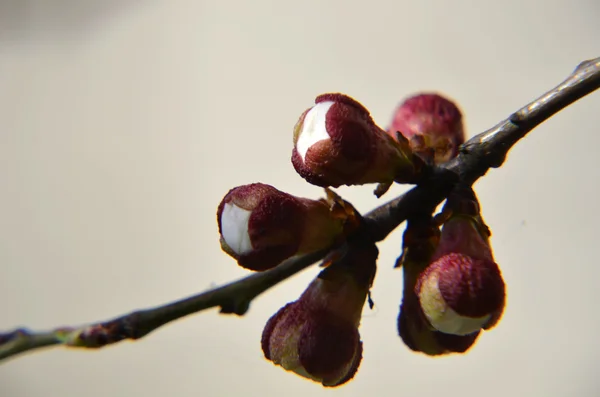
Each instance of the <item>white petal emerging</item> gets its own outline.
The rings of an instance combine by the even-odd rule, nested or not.
[[[317,104],[307,112],[304,118],[300,133],[296,144],[296,148],[303,161],[309,148],[316,143],[323,140],[330,139],[326,129],[326,114],[334,103],[333,101],[325,101]]]
[[[437,330],[444,333],[456,335],[466,335],[481,330],[483,326],[490,318],[492,314],[481,317],[473,318],[460,315],[447,305],[442,296],[438,286],[438,274],[432,273],[423,284],[420,291],[419,296],[420,303],[424,313],[431,325]]]
[[[243,209],[231,203],[225,203],[221,216],[221,229],[223,238],[227,244],[236,254],[241,255],[248,253],[252,250],[252,246],[248,232],[248,224],[251,213],[250,211]]]

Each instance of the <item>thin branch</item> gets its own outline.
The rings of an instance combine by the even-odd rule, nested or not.
[[[600,57],[580,64],[564,82],[516,112],[492,128],[472,138],[462,146],[460,154],[454,159],[440,167],[435,168],[423,182],[405,194],[375,209],[366,215],[362,233],[375,241],[381,241],[416,211],[432,210],[443,201],[458,180],[472,184],[490,169],[501,166],[510,148],[534,128],[564,108],[600,87]],[[250,302],[264,291],[308,267],[326,256],[329,250],[289,259],[272,270],[254,274],[234,282],[170,304],[133,312],[108,321],[80,327],[65,327],[46,332],[34,332],[24,329],[20,329],[0,335],[0,361],[28,351],[54,345],[94,348],[98,348],[127,339],[138,339],[168,323],[194,313],[214,307],[221,307],[221,313],[233,313],[241,316],[248,310]]]
[[[191,314],[214,307],[220,307],[220,312],[242,315],[248,310],[251,301],[266,290],[305,269],[326,256],[329,250],[324,250],[317,252],[289,259],[273,269],[251,275],[231,283],[181,300],[153,308],[136,311],[107,321],[79,327],[63,327],[47,332],[33,332],[23,328],[8,333],[0,334],[0,361],[9,357],[35,349],[59,344],[76,347],[97,348],[126,339],[138,339],[168,323]]]

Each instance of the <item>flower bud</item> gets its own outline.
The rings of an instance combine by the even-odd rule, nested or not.
[[[444,211],[451,213],[442,230],[439,244],[432,258],[432,262],[420,275],[415,288],[423,313],[431,326],[444,333],[458,335],[467,335],[483,329],[488,329],[497,323],[503,311],[505,303],[505,285],[499,267],[494,261],[489,242],[489,230],[481,218],[474,193],[470,189],[467,195],[463,192],[456,193],[449,197]]]
[[[465,141],[461,112],[453,102],[437,94],[425,93],[413,96],[405,100],[396,110],[391,125],[388,129],[388,134],[396,139],[398,131],[410,142],[410,147],[425,160],[438,164],[449,160],[457,155],[459,146]]]
[[[239,265],[251,270],[260,271],[270,269],[291,256],[317,251],[332,245],[343,235],[346,219],[332,212],[326,201],[319,201],[296,197],[280,191],[269,185],[257,183],[234,188],[228,192],[219,205],[217,214],[221,246],[224,251],[237,260]]]
[[[426,267],[437,246],[440,236],[440,232],[438,227],[429,216],[427,217],[409,219],[403,240],[403,254],[399,261],[403,269],[403,277],[404,281],[403,296],[397,323],[399,334],[406,346],[414,351],[433,356],[444,355],[452,353],[464,353],[473,345],[479,336],[479,332],[466,335],[451,335],[440,332],[430,326],[421,308],[418,297],[415,292],[415,287],[417,280]]]
[[[430,324],[436,329],[442,332],[457,335],[466,335],[489,327],[491,321],[496,319],[495,313],[502,310],[504,305],[504,284],[497,264],[487,259],[475,259],[467,255],[456,253],[450,253],[443,256],[428,266],[417,283],[416,288],[422,310]]]
[[[330,387],[338,386],[345,383],[354,377],[362,358],[362,345],[358,328],[363,307],[375,274],[378,251],[374,244],[351,247],[343,257],[337,259],[323,271],[311,283],[298,300],[286,305],[268,320],[263,332],[261,343],[264,354],[267,359],[287,370]]]
[[[389,186],[394,181],[401,183],[410,183],[414,181],[419,170],[419,163],[414,163],[416,159],[406,141],[394,141],[380,128],[374,122],[368,110],[355,100],[345,95],[337,93],[319,95],[315,101],[315,105],[302,114],[294,129],[294,148],[292,154],[292,162],[297,172],[310,183],[320,186],[338,187],[342,185],[359,185],[369,183],[379,183],[383,186]],[[378,196],[384,193],[385,188],[380,188]]]

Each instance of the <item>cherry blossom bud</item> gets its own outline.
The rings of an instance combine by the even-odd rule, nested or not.
[[[505,303],[505,285],[499,267],[494,261],[489,242],[489,230],[479,215],[479,208],[474,193],[470,189],[466,192],[456,192],[448,198],[444,211],[450,214],[442,229],[440,241],[431,263],[420,275],[415,288],[422,310],[430,325],[443,333],[458,335],[465,335],[491,328],[500,319]]]
[[[408,142],[391,139],[382,129],[375,124],[368,110],[355,100],[343,94],[322,94],[316,98],[315,105],[302,114],[294,129],[294,148],[292,154],[292,162],[297,172],[310,183],[320,186],[338,187],[342,185],[358,185],[378,182],[381,186],[376,194],[381,195],[392,182],[409,183],[414,181],[418,173],[420,164],[409,148]]]
[[[429,215],[425,217],[409,219],[403,240],[404,251],[399,263],[402,267],[404,280],[403,297],[397,324],[399,334],[406,346],[416,352],[420,352],[430,356],[446,355],[452,353],[464,353],[473,345],[479,336],[479,332],[467,335],[451,335],[440,332],[430,326],[421,308],[418,297],[415,292],[415,285],[420,275],[426,268],[429,261],[437,246],[440,236],[439,228],[433,221]]]
[[[219,205],[217,213],[221,247],[224,251],[237,260],[239,265],[251,270],[262,271],[274,267],[284,260],[294,255],[312,252],[329,247],[342,237],[347,219],[332,212],[329,204],[324,200],[313,200],[296,197],[278,190],[272,186],[260,183],[255,183],[234,188],[228,192]]]
[[[374,278],[378,253],[374,244],[350,247],[348,252],[340,258],[334,260],[308,287],[298,300],[286,305],[268,320],[263,332],[261,343],[265,357],[269,360],[285,369],[329,387],[340,386],[354,377],[362,358],[362,345],[358,328],[363,307]]]
[[[391,125],[388,129],[388,133],[395,138],[399,131],[410,143],[410,147],[425,160],[438,164],[449,160],[457,155],[459,146],[464,143],[465,138],[463,129],[462,116],[460,111],[454,103],[441,95],[430,93],[423,93],[408,98],[399,106],[395,112]]]
[[[505,287],[497,264],[487,259],[475,259],[467,255],[456,253],[450,253],[443,256],[428,266],[417,283],[416,288],[422,310],[431,326],[442,332],[457,335],[467,335],[489,327],[496,318],[496,312],[501,311],[504,305]]]

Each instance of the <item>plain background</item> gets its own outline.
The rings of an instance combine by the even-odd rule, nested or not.
[[[349,94],[368,106],[379,125],[385,128],[398,101],[419,90],[438,90],[455,99],[464,111],[469,137],[488,128],[565,78],[579,62],[600,55],[600,7],[597,1],[316,1],[126,1],[0,1],[0,330],[24,325],[37,329],[81,324],[178,299],[248,274],[219,250],[215,213],[220,199],[231,187],[260,180],[296,195],[317,198],[323,193],[296,175],[290,162],[293,124],[319,93],[337,91]],[[466,355],[434,359],[409,352],[397,335],[395,323],[402,290],[401,272],[391,269],[400,249],[401,229],[380,246],[380,266],[373,292],[377,309],[365,312],[361,330],[366,352],[357,377],[346,385],[333,391],[282,370],[263,359],[259,341],[264,323],[282,304],[295,299],[318,270],[312,268],[255,299],[246,317],[221,316],[214,309],[171,324],[137,342],[126,342],[98,351],[54,349],[17,358],[0,366],[0,397],[75,396],[422,396],[598,396],[600,363],[597,212],[600,93],[592,94],[547,121],[511,151],[504,168],[490,171],[476,186],[487,221],[493,230],[493,246],[508,286],[508,303],[503,321]],[[371,186],[338,189],[364,213],[377,205]],[[384,199],[390,199],[405,189],[397,185]]]

